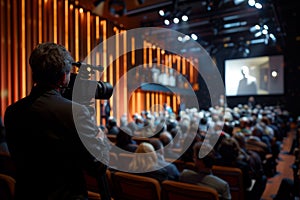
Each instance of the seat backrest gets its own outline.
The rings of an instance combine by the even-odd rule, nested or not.
[[[14,196],[15,188],[15,179],[10,176],[4,174],[0,174],[0,199],[3,200],[13,200]]]
[[[122,171],[125,171],[129,169],[129,165],[135,156],[135,154],[125,153],[120,153],[118,156],[118,165],[119,169],[122,169]]]
[[[175,165],[179,172],[180,172],[184,171],[182,170],[185,169],[185,162],[181,160],[175,159],[165,158],[165,161],[172,163]]]
[[[111,178],[113,183],[114,199],[117,200],[160,200],[160,195],[161,191],[160,184],[156,179],[148,177],[132,174],[124,172],[113,172],[115,173],[111,173]]]
[[[97,182],[96,178],[89,175],[88,174],[86,171],[84,174],[86,183],[88,191],[89,199],[95,200],[93,199],[101,199],[99,192],[98,182]],[[112,188],[111,173],[111,172],[108,168],[106,171],[106,176],[108,184],[108,186],[111,196],[113,193]]]
[[[231,197],[232,195],[232,200],[244,200],[244,194],[243,179],[243,175],[241,169],[233,167],[220,166],[216,166],[216,165],[212,167],[212,170],[213,174],[222,179],[228,183],[230,187]]]
[[[118,157],[117,153],[113,152],[109,152],[109,157],[110,155],[109,160],[109,166],[113,168],[116,168],[118,163]]]
[[[144,142],[150,143],[150,138],[144,137],[133,136],[132,139],[133,140],[139,145],[140,144]]]
[[[109,139],[112,144],[116,144],[116,135],[108,134],[107,135],[108,140]]]
[[[205,186],[196,185],[188,183],[176,182],[178,181],[165,180],[167,181],[163,181],[162,186],[162,200],[192,200],[196,199],[207,200],[218,200],[219,198],[217,191],[215,189]]]

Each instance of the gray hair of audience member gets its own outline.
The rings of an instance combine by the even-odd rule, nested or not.
[[[149,171],[155,169],[157,166],[158,165],[157,160],[158,159],[154,148],[151,143],[143,142],[142,143],[138,145],[138,147],[135,152],[135,156],[132,161],[129,165],[129,169],[133,171]]]
[[[165,131],[161,133],[159,138],[163,145],[165,146],[169,144],[172,145],[173,143],[173,138],[171,134],[172,133],[167,132],[169,131]]]

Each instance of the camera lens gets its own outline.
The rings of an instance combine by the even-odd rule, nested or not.
[[[110,83],[106,82],[98,81],[97,87],[95,95],[95,99],[109,99],[112,95],[113,91],[113,87]]]

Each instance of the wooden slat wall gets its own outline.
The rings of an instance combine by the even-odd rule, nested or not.
[[[102,73],[101,80],[109,82],[113,85],[130,69],[139,64],[152,62],[153,57],[160,63],[167,59],[169,67],[175,66],[182,73],[190,73],[192,82],[197,80],[194,71],[191,71],[191,65],[187,60],[175,55],[164,55],[159,48],[152,48],[152,45],[145,41],[145,47],[144,56],[134,50],[136,42],[141,41],[134,38],[127,38],[126,31],[120,29],[108,21],[92,14],[91,12],[69,3],[69,0],[0,0],[0,36],[1,40],[0,47],[0,99],[0,116],[3,118],[6,107],[19,99],[24,97],[30,92],[32,85],[31,73],[28,61],[31,51],[38,43],[50,41],[62,44],[70,51],[75,60],[80,61],[84,59],[93,49],[97,45],[102,41],[104,45],[103,52],[98,53],[96,57],[96,63],[101,63],[109,68]],[[115,96],[109,100],[113,108],[112,115],[119,120],[123,113],[127,113],[129,117],[136,112],[140,113],[143,110],[147,110],[152,106],[158,104],[162,106],[164,102],[169,102],[175,112],[179,99],[171,96],[167,96],[163,93],[151,92],[144,93],[140,91],[136,91],[132,94],[128,94],[127,89],[127,77],[124,84],[126,88],[117,88]],[[122,37],[118,39],[114,47],[114,51],[108,49],[104,41],[111,36],[122,32]],[[96,107],[97,121],[100,125],[100,101],[96,101]],[[130,48],[128,55],[118,55],[122,48],[124,53],[126,48]],[[119,99],[125,100],[130,96],[130,102],[119,101]],[[96,78],[100,78],[99,73]]]
[[[0,15],[0,36],[1,40],[0,47],[0,81],[1,85],[0,90],[1,103],[0,108],[0,116],[3,118],[6,107],[12,103],[24,97],[30,92],[32,85],[32,81],[30,68],[28,62],[29,57],[32,50],[38,43],[49,41],[65,45],[72,55],[77,60],[83,60],[94,47],[100,42],[100,38],[106,38],[109,36],[103,36],[103,29],[114,28],[108,23],[104,23],[105,27],[101,26],[99,17],[74,5],[70,4],[68,0],[1,0]]]

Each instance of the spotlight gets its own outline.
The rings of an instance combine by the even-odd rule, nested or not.
[[[249,7],[250,5],[251,7],[255,5],[255,0],[248,0]]]
[[[253,25],[250,29],[250,33],[251,32],[259,31],[261,28],[258,24],[254,26]]]
[[[165,25],[170,25],[170,21],[167,19],[165,19],[164,22]]]
[[[257,33],[256,32],[254,36],[257,37],[261,36],[262,34],[261,30],[260,32],[259,30]]]
[[[275,38],[274,34],[270,33],[269,36],[273,41],[276,41],[276,36]]]
[[[262,30],[262,32],[264,35],[268,34],[268,30],[267,29],[263,29],[265,30]]]
[[[184,21],[184,22],[188,21],[188,16],[187,15],[183,15],[182,17],[182,21]]]
[[[274,70],[274,71],[271,72],[272,77],[275,78],[278,76],[278,72]]]
[[[192,35],[191,33],[191,38],[196,41],[198,39],[197,35],[193,33]]]
[[[160,16],[164,16],[165,14],[166,13],[162,10],[159,10],[159,14]]]
[[[177,17],[176,16],[173,20],[174,23],[177,24],[179,23],[179,18]]]
[[[262,4],[258,3],[255,3],[255,7],[258,9],[262,9]]]

